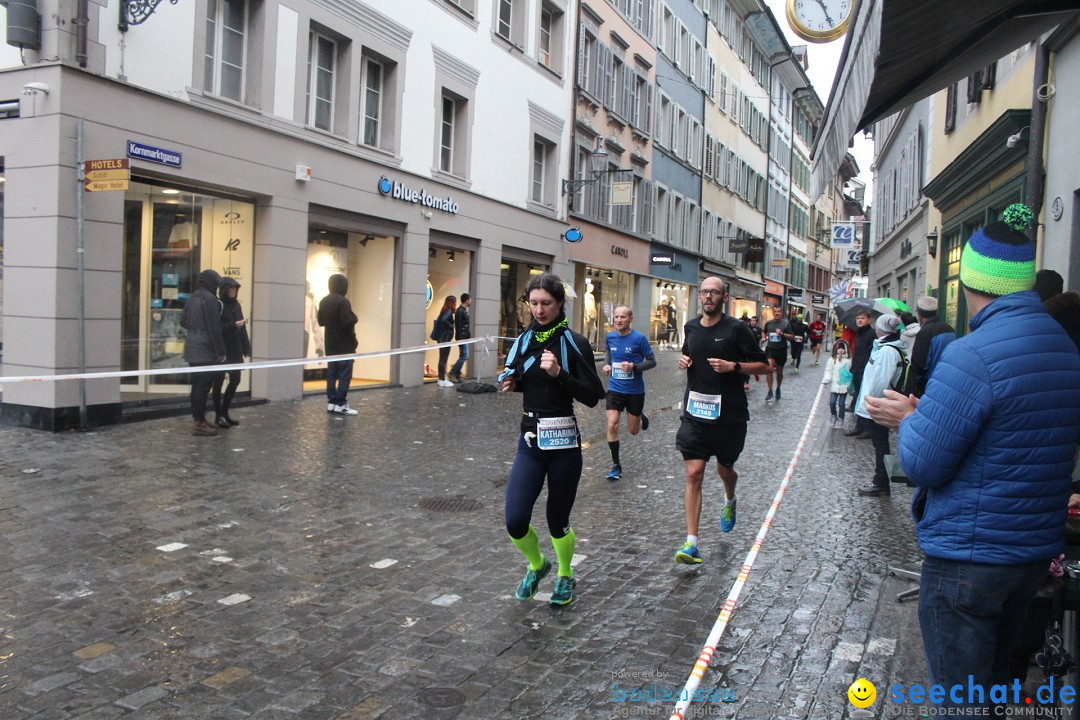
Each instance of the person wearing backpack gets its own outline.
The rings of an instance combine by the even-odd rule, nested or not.
[[[825,369],[823,384],[830,384],[830,394],[829,405],[834,425],[837,420],[842,424],[844,420],[848,391],[853,379],[850,369],[851,362],[847,352],[847,344],[841,340],[834,344],[831,357],[827,362]]]
[[[444,304],[435,320],[430,338],[438,343],[447,343],[454,340],[454,323],[457,301],[456,296],[450,295],[445,298]],[[446,378],[447,365],[451,347],[443,346],[438,349],[439,354],[437,367],[438,377],[437,386],[446,388],[453,387],[454,383]]]
[[[873,342],[873,348],[865,369],[856,405],[856,415],[863,419],[865,429],[870,435],[875,455],[875,472],[872,482],[858,489],[859,494],[865,496],[890,496],[890,477],[885,468],[884,457],[890,453],[889,440],[889,428],[872,420],[866,405],[866,397],[881,398],[887,389],[895,389],[901,381],[907,366],[906,347],[900,336],[900,319],[894,313],[879,316],[875,324],[877,338]]]
[[[533,319],[528,329],[514,342],[506,357],[505,370],[498,376],[501,392],[521,392],[523,407],[516,454],[507,482],[504,511],[505,525],[511,541],[528,561],[528,570],[515,592],[517,601],[527,601],[537,593],[539,583],[554,567],[541,551],[537,532],[531,521],[533,507],[547,482],[546,520],[557,561],[557,578],[549,604],[559,606],[571,603],[576,583],[571,565],[576,539],[569,520],[583,466],[580,432],[574,412],[574,400],[594,408],[606,394],[596,369],[592,347],[584,336],[570,330],[563,308],[567,292],[561,278],[547,273],[532,277],[525,290]]]

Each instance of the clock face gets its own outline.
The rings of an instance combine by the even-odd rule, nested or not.
[[[810,42],[827,42],[836,39],[845,33],[850,22],[853,0],[788,0],[786,9],[789,23],[796,34]]]

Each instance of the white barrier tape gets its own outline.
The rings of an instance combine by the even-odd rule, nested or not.
[[[430,345],[426,345],[357,354],[246,363],[238,363],[191,367],[183,366],[143,370],[117,371],[30,376],[10,376],[0,377],[0,384],[11,384],[27,382],[49,382],[86,379],[97,379],[192,373],[221,372],[236,370],[252,370],[277,368],[328,362],[332,362],[399,355],[482,342],[486,343],[491,340],[491,336],[487,336]]]
[[[746,556],[731,590],[697,659],[678,702],[669,720],[682,720],[712,659],[719,641],[728,624],[742,590],[745,585],[757,556],[761,548],[792,477],[804,447],[819,405],[825,385],[820,385],[809,416],[787,469],[770,507],[749,552]]]

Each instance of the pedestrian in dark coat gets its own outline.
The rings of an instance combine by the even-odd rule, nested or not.
[[[317,314],[317,323],[324,328],[324,343],[326,356],[354,354],[358,345],[355,329],[358,319],[351,309],[351,304],[346,295],[348,288],[348,279],[342,274],[333,274],[328,279],[329,294],[320,301]],[[357,411],[350,408],[347,401],[347,394],[350,388],[354,361],[349,359],[328,362],[327,379],[328,412],[343,415],[356,415]]]
[[[186,331],[184,356],[190,367],[204,367],[222,363],[226,357],[226,349],[221,327],[221,303],[215,295],[222,278],[215,270],[207,269],[200,273],[197,280],[197,289],[190,296],[185,304],[180,324]],[[193,434],[199,436],[217,435],[217,429],[207,421],[205,416],[208,396],[220,373],[208,372],[191,373],[191,388],[190,401],[194,423]]]
[[[860,309],[856,316],[856,327],[852,360],[850,369],[853,377],[852,390],[852,403],[849,409],[854,411],[861,387],[864,370],[870,358],[874,342],[877,337],[871,314],[868,310]],[[869,439],[870,435],[864,418],[856,414],[856,424],[854,429],[845,432],[845,435],[857,435],[863,439]]]
[[[226,277],[220,282],[219,295],[222,304],[221,325],[226,348],[226,363],[233,364],[243,362],[245,357],[251,357],[251,346],[246,327],[247,322],[237,297],[240,285],[234,278]],[[240,424],[229,416],[229,412],[234,395],[241,378],[241,369],[220,373],[213,387],[212,395],[215,414],[214,424],[225,429]],[[222,392],[226,375],[228,375],[228,384]]]

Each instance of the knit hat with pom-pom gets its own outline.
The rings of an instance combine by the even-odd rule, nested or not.
[[[961,257],[960,280],[969,289],[991,296],[1002,296],[1021,291],[1031,290],[1035,283],[1035,248],[1023,232],[1033,221],[1033,213],[1026,205],[1014,204],[1005,209],[1002,220],[980,229],[968,240]]]

